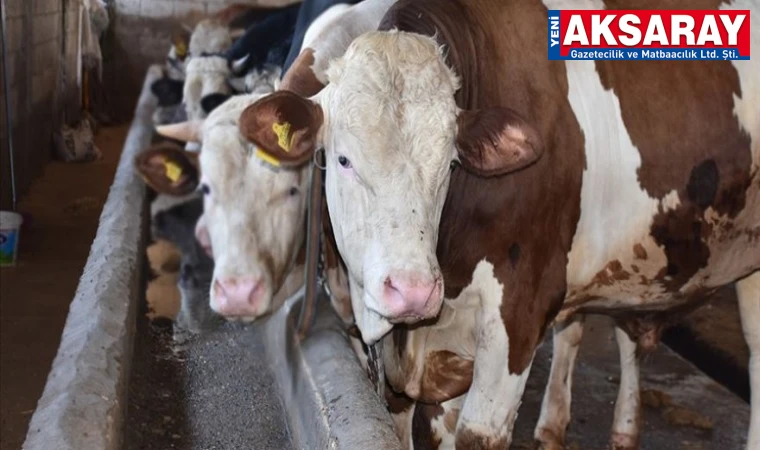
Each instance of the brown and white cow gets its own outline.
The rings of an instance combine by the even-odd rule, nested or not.
[[[305,96],[309,96],[317,93],[327,84],[326,71],[331,60],[338,57],[342,56],[352,41],[358,36],[366,32],[375,30],[386,13],[397,0],[364,0],[348,7],[341,4],[332,7],[315,20],[306,33],[299,54],[283,78],[283,88]]]
[[[560,448],[569,415],[570,375],[582,329],[578,314],[601,313],[613,316],[624,331],[617,333],[624,357],[632,355],[636,339],[693,305],[694,299],[736,280],[747,341],[751,349],[752,413],[747,449],[760,448],[760,334],[754,329],[760,326],[760,78],[760,62],[755,61],[661,61],[604,62],[547,60],[547,8],[605,8],[602,1],[403,0],[390,9],[378,31],[359,37],[327,71],[327,87],[310,99],[280,91],[256,103],[240,118],[247,136],[286,166],[298,167],[308,161],[317,145],[325,147],[327,200],[337,244],[348,268],[354,314],[366,343],[383,339],[389,380],[394,389],[422,402],[457,402],[454,420],[441,418],[434,434],[453,428],[457,448],[506,448],[534,354],[546,328],[556,323],[555,348],[557,355],[536,437],[547,448]],[[636,446],[638,393],[635,362],[629,362],[613,429],[613,446]],[[700,7],[753,10],[752,42],[760,46],[757,2],[738,0],[731,2],[704,2]],[[444,303],[444,310],[434,325],[405,328],[402,324],[435,317]],[[614,2],[615,9],[635,7],[634,3]],[[692,5],[668,2],[667,9]],[[384,338],[393,325],[399,330]]]

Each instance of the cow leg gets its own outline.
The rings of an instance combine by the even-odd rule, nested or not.
[[[466,396],[462,395],[441,403],[440,408],[441,413],[431,421],[431,430],[433,434],[437,439],[439,450],[450,449],[455,449],[456,430],[456,426],[462,406]]]
[[[531,367],[537,344],[538,329],[535,336],[509,336],[500,311],[503,292],[502,286],[493,275],[493,266],[487,263],[480,262],[473,273],[473,285],[477,286],[477,294],[480,298],[481,306],[476,313],[476,323],[473,331],[476,341],[472,383],[467,393],[456,430],[456,449],[507,449],[511,442],[512,430]],[[530,350],[530,359],[519,374],[509,371],[510,348],[509,343],[510,339],[516,339],[520,342],[535,342]]]
[[[417,403],[405,395],[395,393],[390,386],[386,385],[385,394],[386,404],[394,422],[396,434],[402,445],[402,450],[412,450],[414,447],[412,438],[413,428],[413,420]]]
[[[414,410],[412,424],[412,449],[417,450],[434,450],[455,449],[455,435],[456,425],[460,409],[465,396],[463,395],[438,404],[427,404],[416,402]]]
[[[554,329],[551,371],[543,399],[540,417],[534,435],[539,448],[545,450],[559,450],[564,449],[565,432],[570,420],[573,371],[579,347],[583,335],[584,315],[579,315],[566,323],[557,325]]]
[[[749,364],[751,395],[751,413],[749,434],[746,449],[760,449],[760,270],[736,283],[736,288],[742,325],[746,341],[750,351],[750,360]]]
[[[616,402],[610,444],[611,450],[629,450],[638,448],[640,413],[639,366],[638,358],[636,353],[637,343],[629,337],[627,333],[619,327],[615,327],[615,334],[618,345],[620,357],[620,369],[621,373],[619,390]]]

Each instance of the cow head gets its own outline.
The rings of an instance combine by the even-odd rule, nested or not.
[[[186,66],[186,76],[183,93],[188,119],[203,119],[231,96],[232,91],[228,82],[231,72],[225,58],[218,56],[192,57]]]
[[[199,185],[204,197],[204,212],[196,227],[196,238],[213,256],[215,264],[210,293],[211,309],[230,319],[252,320],[279,307],[273,300],[294,265],[295,259],[303,241],[307,193],[306,169],[277,171],[257,156],[257,149],[243,138],[238,129],[238,120],[242,111],[261,95],[235,96],[212,113],[202,122],[179,124],[159,128],[159,132],[175,139],[201,141],[200,164],[202,173]]]
[[[443,281],[436,255],[439,222],[448,187],[452,162],[457,161],[466,169],[481,176],[494,176],[517,170],[535,161],[542,154],[538,134],[513,112],[503,107],[472,111],[458,109],[453,96],[458,88],[458,79],[445,63],[441,48],[430,38],[408,33],[392,31],[367,33],[354,41],[343,57],[332,64],[327,73],[328,85],[314,97],[307,99],[283,90],[262,99],[247,109],[240,120],[243,133],[282,165],[296,166],[309,160],[316,147],[323,146],[326,152],[326,190],[328,206],[337,245],[348,269],[354,314],[366,342],[371,343],[383,336],[395,323],[416,321],[435,316],[439,311],[443,294]]]

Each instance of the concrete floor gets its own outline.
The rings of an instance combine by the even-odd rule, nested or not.
[[[662,344],[655,351],[644,356],[641,363],[642,414],[641,450],[723,450],[744,448],[749,421],[749,405],[698,370]],[[599,316],[588,316],[584,330],[584,334],[573,379],[572,418],[568,430],[566,445],[569,450],[595,450],[608,449],[607,443],[620,379],[618,352],[610,320]],[[532,449],[533,430],[537,421],[551,362],[551,336],[547,336],[543,346],[537,351],[515,428],[515,440],[512,450]]]
[[[97,229],[100,214],[111,184],[128,128],[124,126],[100,129],[95,141],[104,158],[94,163],[78,164],[50,163],[19,204],[19,211],[31,216],[21,233],[18,264],[13,268],[1,268],[0,273],[0,450],[15,450],[20,448],[25,438],[28,424],[46,381],[49,369],[58,347],[63,326],[93,239]]]

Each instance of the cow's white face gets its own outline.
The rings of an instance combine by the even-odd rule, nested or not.
[[[204,194],[204,213],[197,231],[201,242],[209,246],[215,261],[214,272],[210,295],[211,309],[226,317],[251,320],[271,311],[279,305],[271,305],[272,297],[279,289],[292,266],[303,239],[306,204],[307,178],[303,170],[284,170],[276,172],[262,163],[255,154],[255,147],[242,138],[238,129],[237,120],[243,108],[252,102],[251,96],[234,98],[210,115],[203,127],[203,141],[200,155],[201,177],[200,187]]]
[[[327,160],[326,191],[337,244],[349,270],[355,314],[365,339],[374,341],[389,330],[392,322],[412,322],[438,314],[442,300],[443,282],[435,253],[440,218],[448,186],[451,162],[456,156],[455,146],[457,109],[454,100],[458,80],[443,62],[438,49],[425,40],[401,39],[399,34],[378,33],[360,40],[328,72],[329,83],[318,99],[327,119],[323,139]]]
[[[185,104],[186,112],[189,120],[205,119],[212,111],[227,100],[233,93],[228,82],[231,73],[226,59],[218,56],[192,57],[186,65],[186,76],[183,89],[183,100]]]
[[[540,138],[515,113],[503,107],[474,111],[460,111],[453,98],[459,84],[456,76],[445,64],[441,48],[429,37],[403,32],[369,32],[355,39],[342,58],[334,62],[327,72],[329,85],[310,101],[282,91],[255,103],[240,119],[248,137],[278,159],[295,165],[302,164],[320,143],[326,150],[326,186],[327,202],[338,248],[348,268],[354,313],[365,342],[374,343],[397,322],[410,323],[437,315],[442,302],[443,281],[436,255],[439,222],[449,183],[451,162],[457,158],[469,170],[487,176],[500,174],[523,167],[540,156]],[[283,125],[287,128],[287,136],[282,136]]]

